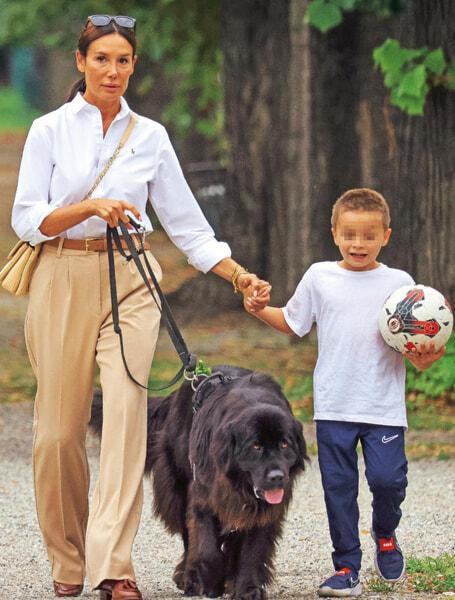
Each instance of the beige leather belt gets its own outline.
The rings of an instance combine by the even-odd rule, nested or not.
[[[102,252],[107,251],[107,243],[106,238],[86,239],[69,239],[63,238],[62,248],[73,250],[80,250],[88,252]],[[58,247],[62,243],[62,238],[58,237],[44,243],[47,245]],[[136,241],[136,248],[140,248],[139,239],[139,235],[132,234],[132,238]],[[144,250],[150,250],[150,246],[148,242],[144,241]],[[121,239],[123,250],[128,248],[125,240]]]

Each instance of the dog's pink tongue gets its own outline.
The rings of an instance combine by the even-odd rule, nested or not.
[[[275,489],[273,490],[268,490],[264,492],[264,496],[267,502],[271,504],[277,504],[281,503],[282,500],[284,495],[284,489]]]

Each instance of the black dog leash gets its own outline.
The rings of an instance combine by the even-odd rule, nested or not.
[[[197,356],[189,351],[173,316],[166,298],[161,289],[146,255],[143,243],[143,228],[129,216],[130,222],[139,235],[140,248],[137,249],[125,223],[120,220],[119,225],[123,238],[127,244],[129,255],[124,251],[117,228],[107,227],[106,235],[109,266],[110,288],[114,330],[119,336],[122,359],[127,373],[131,380],[142,388],[151,391],[160,391],[168,388],[175,384],[184,374],[187,379],[194,379],[194,374],[197,364]],[[120,254],[128,261],[133,260],[148,290],[152,296],[164,320],[168,333],[183,365],[169,383],[162,387],[154,388],[146,386],[137,381],[131,373],[125,358],[123,337],[120,325],[115,269],[114,251],[114,243]],[[155,290],[151,286],[139,255],[143,256],[144,262],[154,286]],[[154,292],[158,294],[159,302]]]

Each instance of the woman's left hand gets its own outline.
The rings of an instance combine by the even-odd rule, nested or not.
[[[419,345],[419,349],[414,348],[411,350],[407,350],[403,352],[403,356],[409,360],[418,370],[424,370],[432,366],[432,364],[440,358],[445,352],[445,346],[441,347],[436,353],[434,342],[430,342],[426,344]]]
[[[249,301],[249,310],[252,312],[256,312],[261,310],[267,306],[270,302],[270,292],[272,288],[269,282],[258,278],[254,273],[241,273],[237,279],[237,286],[244,296],[248,293]]]

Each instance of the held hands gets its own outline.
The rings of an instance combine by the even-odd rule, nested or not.
[[[106,198],[98,198],[94,200],[86,200],[85,202],[89,203],[91,216],[97,216],[105,220],[110,227],[115,228],[119,226],[119,220],[127,224],[128,228],[132,228],[128,216],[124,211],[129,210],[137,219],[141,220],[141,215],[137,208],[132,204],[126,201]]]
[[[266,307],[270,302],[270,292],[272,288],[269,282],[259,279],[255,274],[247,274],[239,275],[237,282],[239,288],[243,294],[243,301],[245,310],[250,313],[257,313]]]
[[[403,356],[409,360],[418,370],[424,370],[432,366],[432,364],[440,358],[445,352],[445,345],[436,352],[434,342],[429,343],[420,345],[418,350],[415,348],[403,352]]]

